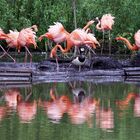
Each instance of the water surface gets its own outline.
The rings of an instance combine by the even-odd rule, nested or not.
[[[92,140],[90,139],[99,140],[122,140],[131,139],[135,140],[139,139],[140,135],[140,87],[139,85],[122,83],[123,82],[113,83],[105,83],[97,84],[90,82],[80,82],[76,82],[58,83],[45,83],[33,85],[29,85],[20,87],[1,87],[0,92],[0,139],[5,140],[61,140]]]

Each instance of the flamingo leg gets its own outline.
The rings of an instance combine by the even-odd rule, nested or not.
[[[27,61],[27,50],[25,50],[25,54],[24,63],[28,62]]]
[[[91,44],[93,48],[96,48],[95,44],[93,42],[89,41],[85,41],[84,43],[86,44],[89,50],[89,59],[90,57],[91,59],[90,54],[91,56],[90,51],[94,54],[96,55],[95,51],[90,47]]]
[[[75,46],[74,51],[74,57],[76,57],[78,50],[77,46]]]
[[[26,50],[30,56],[30,64],[32,64],[32,55],[26,45],[25,48]]]
[[[6,55],[5,51],[0,57],[1,58],[5,56]],[[7,51],[7,54],[8,52],[10,48],[10,46]]]
[[[4,48],[0,45],[0,47],[3,51],[4,52],[0,57],[1,58],[5,56],[6,55],[10,57],[14,62],[15,63],[16,62],[14,58],[7,52],[6,52]]]
[[[105,31],[103,31],[103,40],[101,50],[101,56],[103,54],[104,44]]]
[[[3,53],[0,57],[1,58],[5,56],[6,54],[4,51]]]
[[[56,56],[56,61],[57,73],[59,71],[59,67],[58,58]]]
[[[111,55],[111,38],[110,29],[109,32],[109,55]]]

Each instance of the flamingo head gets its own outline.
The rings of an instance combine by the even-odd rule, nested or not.
[[[38,29],[37,25],[34,25],[30,28],[34,31],[37,32],[38,30]]]
[[[124,38],[120,36],[118,37],[116,37],[115,40],[118,40],[116,41],[121,40]]]
[[[91,25],[96,21],[92,20],[91,20],[86,24]]]
[[[95,22],[99,22],[100,20],[99,16],[98,18],[97,16],[94,20]]]
[[[46,35],[41,35],[38,39],[39,41],[43,41],[42,40],[45,36]]]

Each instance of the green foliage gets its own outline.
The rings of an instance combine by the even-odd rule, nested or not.
[[[38,36],[46,32],[50,24],[51,25],[57,21],[61,22],[68,31],[71,32],[74,28],[73,3],[74,0],[68,0],[70,1],[64,0],[1,0],[0,9],[0,16],[1,18],[0,23],[0,27],[6,31],[7,32],[11,29],[17,29],[19,30],[25,27],[35,24],[37,24],[39,28]],[[76,0],[76,10],[77,26],[79,27],[83,27],[86,23],[88,21],[98,16],[101,17],[103,14],[110,13],[114,16],[115,16],[115,24],[113,28],[112,33],[114,37],[125,32],[134,34],[140,27],[139,22],[140,24],[139,12],[140,14],[140,7],[139,9],[140,4],[139,0],[113,0],[115,1],[109,0]],[[99,34],[99,38],[102,36],[98,32],[97,37],[98,39],[98,34]],[[95,30],[95,27],[93,27],[93,30]],[[134,37],[132,36],[131,40]]]

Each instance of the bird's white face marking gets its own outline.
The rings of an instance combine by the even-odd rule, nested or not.
[[[86,50],[84,48],[80,48],[80,51],[84,52]]]

